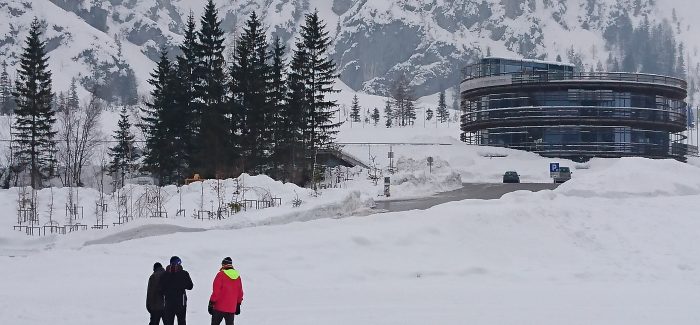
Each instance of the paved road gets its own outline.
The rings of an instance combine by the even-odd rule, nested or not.
[[[528,183],[512,184],[490,183],[481,183],[477,184],[469,183],[465,183],[461,189],[449,192],[441,193],[431,197],[415,199],[382,201],[376,203],[375,209],[384,212],[395,212],[412,210],[416,209],[420,210],[424,210],[443,203],[468,199],[484,199],[488,200],[501,198],[504,194],[521,190],[526,190],[536,192],[544,190],[551,190],[556,188],[559,184],[545,183]]]

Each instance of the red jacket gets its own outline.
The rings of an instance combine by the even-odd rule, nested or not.
[[[213,283],[213,291],[210,300],[213,304],[213,308],[218,311],[226,313],[236,313],[237,305],[242,303],[243,297],[242,282],[238,271],[232,268],[222,268],[221,270],[216,276]]]

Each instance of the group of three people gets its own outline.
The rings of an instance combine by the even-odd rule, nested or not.
[[[160,263],[155,263],[153,267],[153,273],[149,278],[147,290],[146,307],[151,316],[149,325],[158,325],[162,317],[164,325],[173,325],[176,317],[179,325],[186,325],[186,319],[187,299],[186,290],[192,290],[193,283],[188,272],[183,269],[181,259],[173,255],[168,266],[164,270]],[[222,260],[222,265],[213,282],[213,290],[209,301],[208,312],[212,315],[211,325],[218,325],[223,321],[228,325],[232,325],[234,321],[234,315],[240,314],[240,309],[243,298],[242,281],[239,273],[233,266],[231,257],[227,257]]]

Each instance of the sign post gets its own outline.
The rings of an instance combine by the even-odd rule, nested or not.
[[[433,157],[428,157],[427,160],[428,165],[430,169],[430,173],[432,173],[432,168],[434,160]]]
[[[385,177],[384,180],[384,193],[385,197],[390,197],[390,177]]]
[[[390,145],[390,150],[388,153],[388,157],[390,161],[389,171],[392,175],[394,172],[394,168],[393,164],[394,154],[393,149]]]
[[[550,163],[550,176],[551,178],[555,178],[559,177],[560,169],[560,164],[558,163]]]

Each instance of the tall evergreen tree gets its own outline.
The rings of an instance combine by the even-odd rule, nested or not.
[[[440,92],[439,97],[438,107],[436,112],[438,120],[442,123],[443,123],[447,122],[450,116],[447,107],[446,98],[446,94],[444,90]]]
[[[456,111],[460,111],[461,110],[460,103],[461,93],[460,84],[454,84],[452,88],[452,109]]]
[[[161,54],[158,65],[148,81],[153,88],[151,93],[152,99],[142,110],[142,126],[146,139],[146,153],[144,161],[145,168],[155,175],[161,184],[166,184],[174,182],[177,167],[173,159],[175,146],[182,145],[178,143],[174,143],[174,139],[168,127],[168,122],[172,119],[169,115],[169,109],[175,105],[175,96],[173,67],[165,49]]]
[[[393,101],[393,107],[398,119],[398,125],[403,126],[412,125],[416,117],[415,108],[415,101],[410,84],[405,74],[401,74],[395,82],[391,94]]]
[[[308,73],[306,66],[307,54],[303,48],[299,48],[295,51],[290,64],[290,69],[287,82],[288,88],[287,100],[284,113],[285,123],[283,129],[285,133],[284,135],[288,141],[285,145],[285,154],[289,156],[284,170],[285,179],[302,185],[306,179],[311,178],[307,173],[307,169],[305,165],[307,149],[307,143],[305,135],[308,134],[308,113],[310,105],[307,99],[307,94],[306,87],[304,82],[307,77]]]
[[[20,170],[28,171],[32,188],[40,188],[45,180],[52,176],[55,160],[54,156],[55,146],[53,126],[56,120],[51,104],[53,96],[51,86],[51,79],[52,75],[48,68],[48,57],[46,53],[46,44],[42,39],[41,23],[35,18],[31,25],[29,35],[26,40],[23,54],[20,59],[20,66],[13,96],[15,97],[17,105],[14,132],[15,146],[17,150],[14,154]]]
[[[77,92],[77,82],[75,78],[71,78],[71,84],[69,89],[69,93],[67,99],[67,108],[74,111],[79,109],[80,103],[80,99]]]
[[[255,12],[250,15],[242,34],[237,42],[234,57],[234,62],[231,68],[231,86],[233,117],[236,125],[232,125],[236,133],[240,132],[244,159],[244,171],[263,173],[267,167],[272,141],[272,107],[269,102],[268,97],[270,81],[270,68],[268,64],[270,55],[264,29]]]
[[[372,113],[371,118],[373,121],[375,127],[376,127],[380,119],[380,113],[379,109],[375,107]]]
[[[185,37],[184,41],[180,46],[181,54],[176,58],[177,64],[175,71],[174,86],[176,90],[174,99],[175,103],[172,108],[170,131],[177,145],[174,149],[174,154],[173,158],[178,178],[183,179],[192,173],[191,167],[195,164],[193,154],[197,146],[195,142],[201,115],[199,110],[201,106],[196,103],[196,90],[197,80],[194,72],[198,65],[197,50],[197,35],[195,19],[190,11],[184,33]]]
[[[391,103],[389,100],[387,100],[384,111],[386,120],[385,125],[388,129],[392,127],[392,122],[395,114],[392,108]]]
[[[360,122],[360,112],[361,108],[359,104],[359,100],[357,94],[355,94],[353,98],[351,108],[351,112],[350,116],[352,120],[352,122]]]
[[[679,45],[678,54],[678,58],[676,64],[676,71],[675,75],[680,78],[686,79],[687,78],[687,74],[685,60],[684,45],[682,41]]]
[[[334,122],[333,117],[338,112],[337,103],[326,98],[327,95],[338,92],[333,86],[337,77],[336,66],[328,52],[331,44],[331,40],[325,25],[320,19],[317,10],[313,13],[305,16],[305,24],[301,27],[292,64],[293,75],[300,78],[305,94],[303,99],[306,103],[305,108],[306,125],[304,129],[305,157],[310,158],[305,169],[311,172],[316,172],[318,150],[326,148],[332,145],[341,123]],[[307,178],[308,181],[316,177]]]
[[[12,88],[11,83],[7,69],[7,65],[5,61],[3,61],[1,67],[2,65],[2,70],[0,73],[0,114],[4,115],[8,115],[12,113],[14,109],[14,100],[12,94]]]
[[[227,78],[225,73],[224,44],[225,39],[216,7],[212,0],[208,0],[200,25],[200,30],[197,34],[199,40],[196,46],[197,66],[194,71],[196,82],[194,89],[196,93],[196,102],[201,106],[198,110],[200,114],[197,136],[195,142],[197,144],[195,169],[206,178],[231,176],[230,158],[232,154],[231,135],[231,112],[227,104]]]
[[[284,58],[286,49],[284,45],[277,36],[273,42],[272,57],[272,61],[270,69],[269,100],[269,104],[271,107],[271,127],[273,131],[273,140],[272,155],[271,159],[273,166],[272,176],[277,178],[287,180],[284,166],[287,165],[291,152],[291,147],[294,143],[294,130],[292,126],[293,118],[289,111],[289,105],[287,105],[287,96],[288,92],[287,81],[285,78],[286,73],[286,63]]]
[[[124,186],[125,177],[132,171],[137,155],[134,144],[134,139],[135,137],[131,131],[131,122],[130,124],[126,107],[123,107],[120,113],[120,119],[118,122],[118,128],[114,133],[113,138],[116,143],[113,147],[109,148],[109,153],[111,160],[108,169],[110,175],[114,177],[117,188]]]

